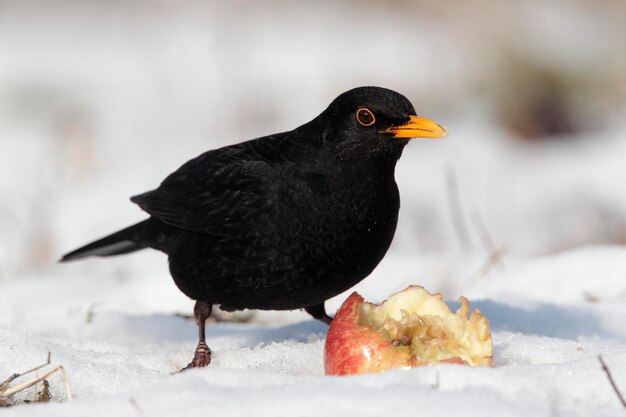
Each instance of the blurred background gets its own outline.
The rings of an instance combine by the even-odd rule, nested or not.
[[[379,85],[399,91],[412,101],[419,114],[437,121],[449,129],[449,138],[438,141],[414,141],[405,151],[396,171],[402,199],[400,223],[388,261],[408,266],[401,273],[453,274],[449,259],[476,253],[477,264],[461,273],[466,277],[482,265],[506,263],[506,256],[547,255],[583,245],[626,244],[626,3],[622,0],[587,1],[579,0],[480,0],[469,2],[427,0],[294,2],[279,0],[261,2],[173,0],[0,1],[0,283],[56,275],[115,275],[122,282],[137,274],[168,275],[164,255],[152,253],[59,266],[56,259],[69,250],[145,217],[127,198],[156,187],[163,178],[187,160],[210,149],[293,128],[315,117],[341,92],[360,85]]]

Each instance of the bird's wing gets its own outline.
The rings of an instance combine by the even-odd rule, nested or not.
[[[172,226],[189,231],[220,236],[228,236],[248,230],[255,224],[265,221],[276,201],[278,186],[275,170],[267,162],[255,160],[240,160],[228,158],[217,158],[211,153],[207,153],[187,163],[165,179],[157,189],[132,197],[131,200],[151,215]]]

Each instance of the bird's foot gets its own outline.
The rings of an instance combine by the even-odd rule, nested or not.
[[[185,367],[178,372],[182,372],[192,368],[196,368],[205,367],[209,365],[211,361],[211,350],[204,341],[200,341],[197,346],[192,361]]]

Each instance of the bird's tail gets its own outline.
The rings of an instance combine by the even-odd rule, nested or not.
[[[103,257],[129,253],[146,248],[147,245],[137,242],[139,235],[143,234],[145,228],[149,220],[146,220],[95,241],[66,254],[60,260],[60,262],[65,262],[93,256],[98,256]]]

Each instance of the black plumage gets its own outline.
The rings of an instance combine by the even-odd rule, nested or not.
[[[396,229],[400,200],[394,177],[395,165],[410,137],[444,137],[446,131],[435,123],[416,116],[414,108],[404,96],[390,90],[374,87],[360,87],[342,94],[315,119],[291,131],[272,135],[209,151],[189,161],[165,179],[157,189],[130,198],[150,215],[149,219],[64,255],[62,262],[89,256],[110,256],[150,247],[166,253],[169,257],[170,272],[179,289],[197,302],[195,312],[200,324],[200,343],[191,366],[205,366],[210,360],[210,352],[204,343],[204,321],[215,303],[225,310],[252,309],[305,309],[316,318],[329,322],[323,306],[324,301],[348,289],[370,274],[386,253]]]

